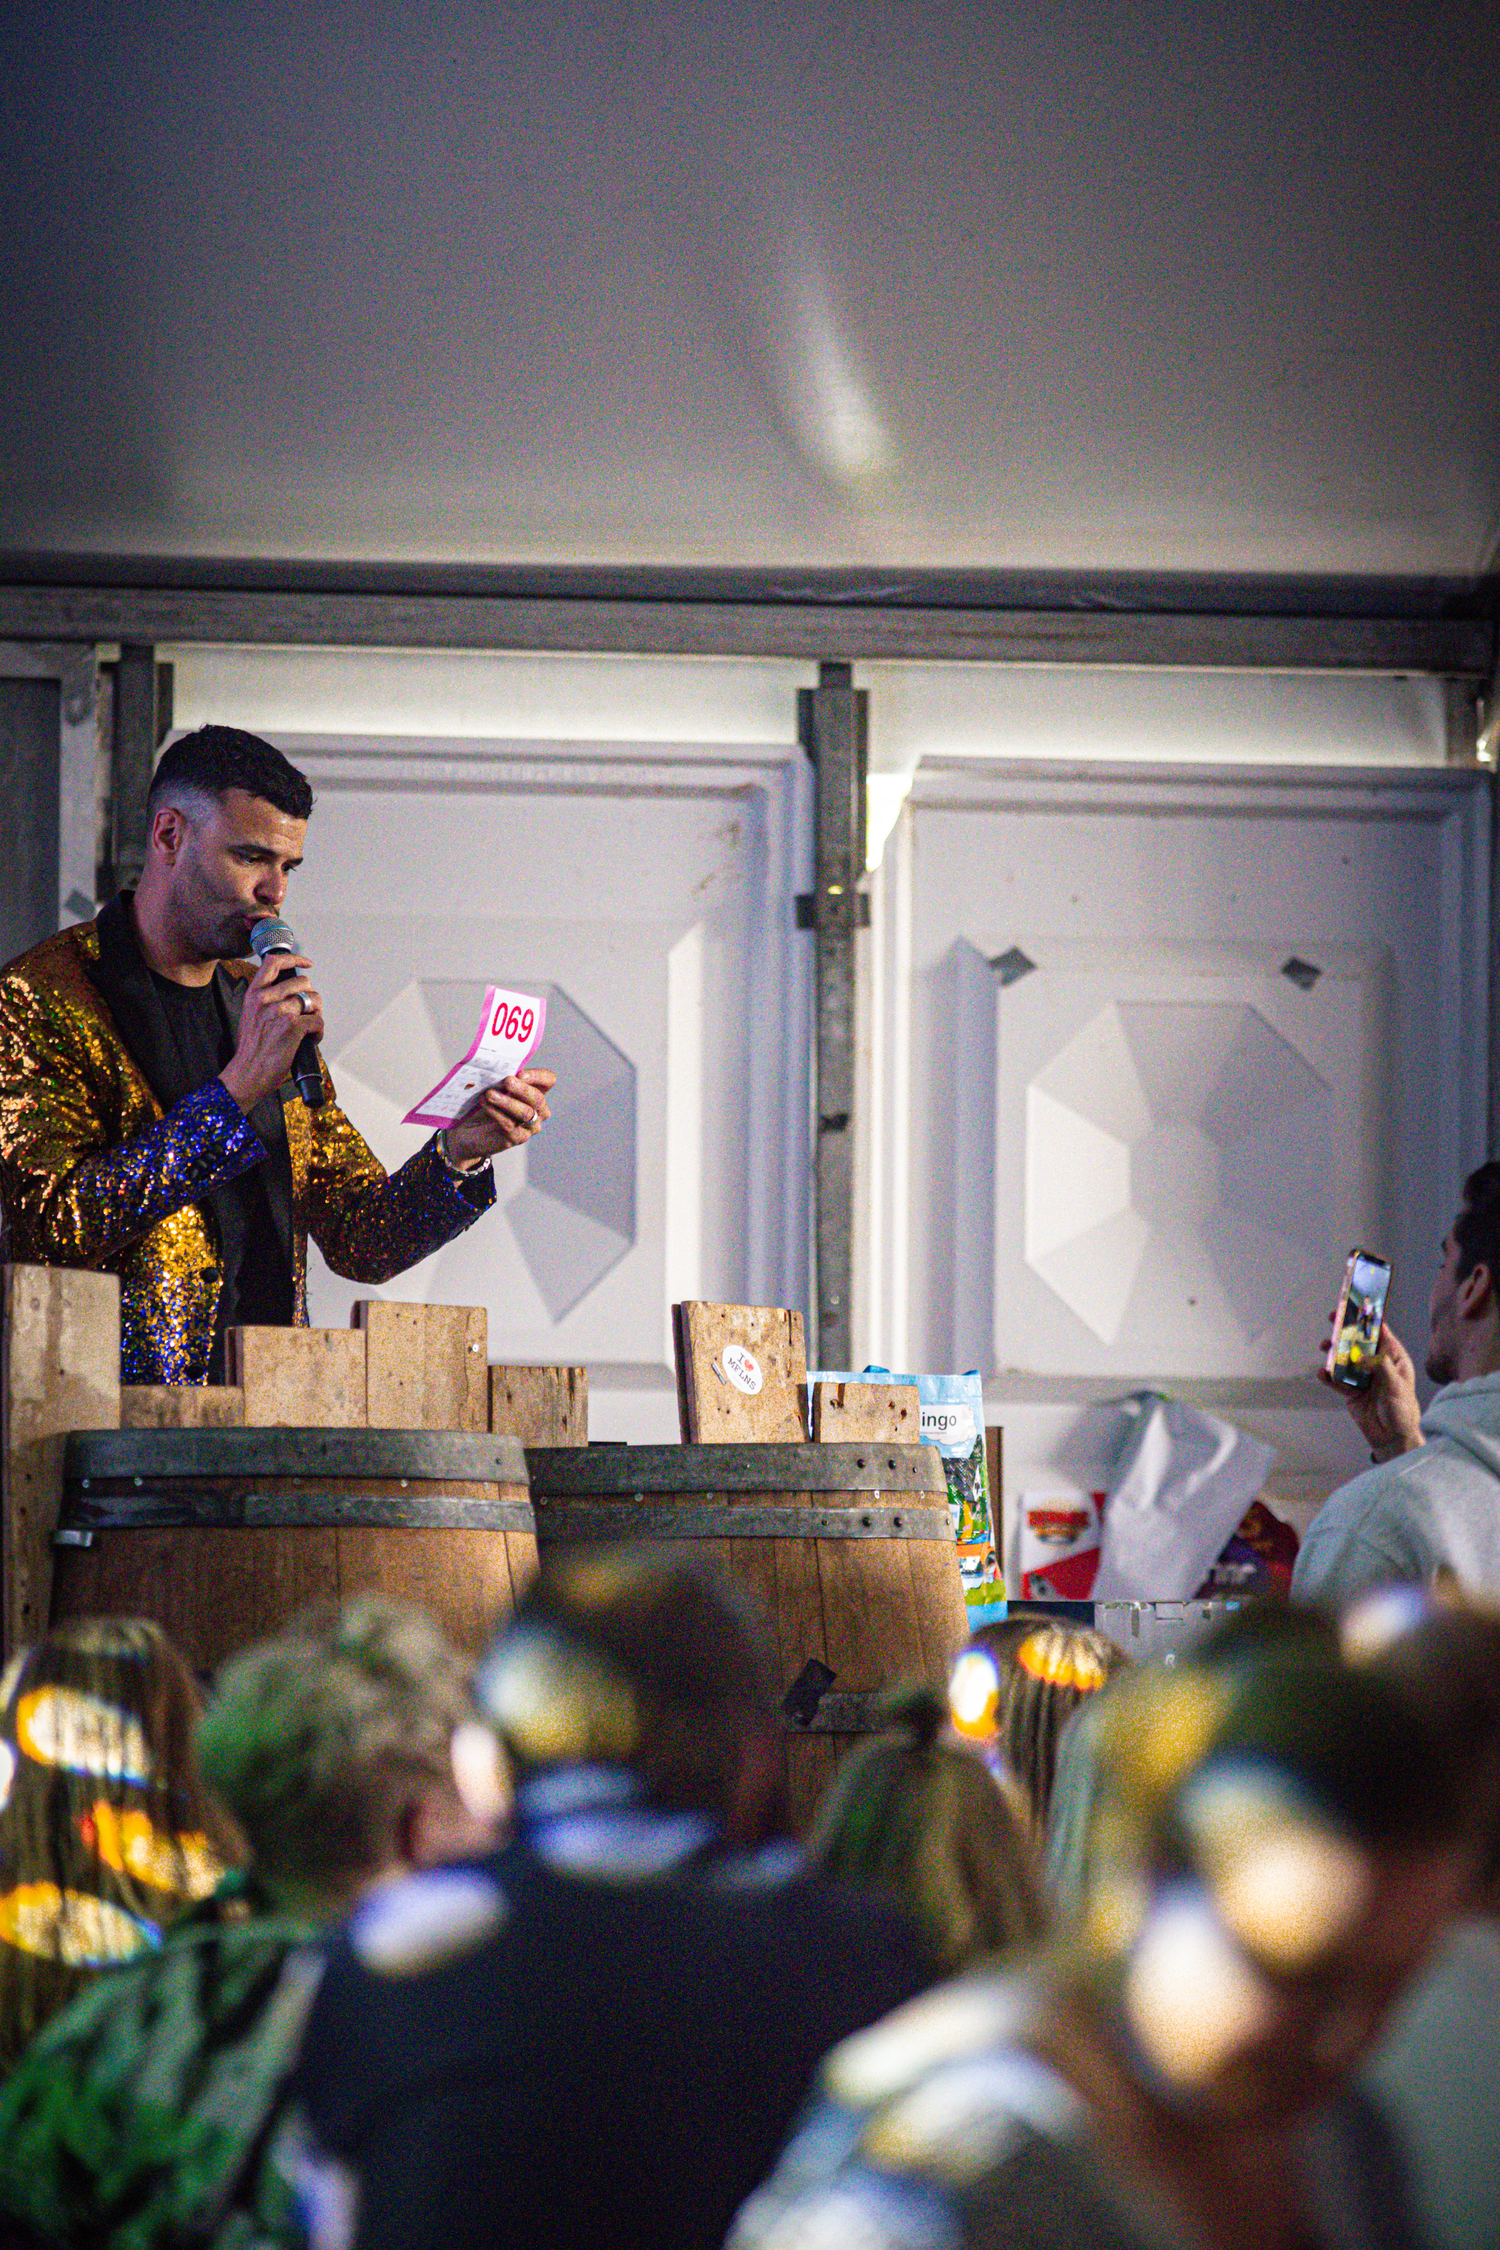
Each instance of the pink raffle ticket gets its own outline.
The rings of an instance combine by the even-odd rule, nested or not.
[[[455,1123],[485,1091],[520,1071],[541,1044],[546,1022],[546,1003],[543,999],[487,986],[485,1008],[477,1034],[464,1057],[406,1115],[402,1122],[441,1128]]]

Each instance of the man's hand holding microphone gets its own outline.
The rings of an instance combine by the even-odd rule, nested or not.
[[[321,998],[307,976],[312,963],[297,951],[293,934],[283,922],[269,920],[255,925],[251,941],[261,963],[245,989],[235,1052],[218,1076],[247,1114],[264,1096],[277,1090],[295,1069],[304,1100],[316,1089],[309,1106],[318,1106],[323,1096],[315,1049],[325,1030]],[[306,1041],[307,1056],[299,1054]]]

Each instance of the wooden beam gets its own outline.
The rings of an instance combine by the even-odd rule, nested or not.
[[[822,663],[817,688],[799,695],[799,733],[815,771],[815,889],[808,901],[814,937],[814,1015],[816,1119],[813,1155],[816,1262],[817,1365],[831,1370],[848,1368],[852,1354],[856,1007],[859,929],[868,919],[865,860],[868,692],[853,688],[849,665]]]
[[[133,888],[140,878],[145,859],[147,838],[146,806],[158,744],[158,670],[153,647],[130,641],[123,644],[114,673],[112,708],[113,736],[111,763],[112,838],[111,885]]]
[[[737,656],[811,661],[938,660],[1192,668],[1419,672],[1487,679],[1495,669],[1496,627],[1491,616],[1400,608],[1336,611],[1283,595],[1283,606],[1269,611],[1228,597],[1221,608],[1092,601],[1086,587],[1070,607],[1018,603],[1008,581],[992,601],[927,599],[921,580],[899,601],[865,587],[833,600],[820,580],[768,594],[732,583],[720,594],[704,574],[691,595],[643,582],[616,593],[606,573],[596,593],[577,572],[566,591],[410,586],[30,583],[0,580],[0,636],[162,645],[199,643]]]

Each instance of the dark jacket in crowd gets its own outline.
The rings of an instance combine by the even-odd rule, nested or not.
[[[419,1877],[366,1903],[334,1954],[311,2017],[299,2084],[314,2147],[307,2174],[318,2244],[390,2250],[610,2245],[612,2250],[717,2250],[740,2203],[773,2164],[824,2053],[932,1981],[933,1966],[913,1929],[891,1909],[802,1876],[765,1887],[736,1876],[735,1862],[694,1863],[623,1882],[550,1864],[520,1841],[492,1860]]]

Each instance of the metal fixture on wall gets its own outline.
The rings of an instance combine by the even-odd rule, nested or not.
[[[146,802],[158,750],[172,724],[172,666],[158,663],[152,646],[124,643],[117,663],[109,668],[112,678],[112,735],[107,865],[101,883],[101,895],[135,886],[144,866],[147,838]]]
[[[24,706],[32,707],[30,756],[18,764],[12,755],[0,776],[0,810],[13,836],[26,838],[19,884],[12,882],[7,899],[0,950],[7,956],[47,937],[60,925],[89,918],[95,911],[103,804],[107,788],[106,704],[97,648],[91,642],[0,642],[0,734],[9,735]],[[49,711],[35,701],[45,685],[54,689]]]
[[[828,1369],[849,1366],[851,1334],[857,931],[869,925],[869,900],[865,891],[868,694],[853,687],[849,664],[824,661],[817,689],[798,692],[798,736],[816,772],[815,891],[797,898],[797,925],[815,932],[815,1083],[816,1127],[814,1163],[817,1364]]]

